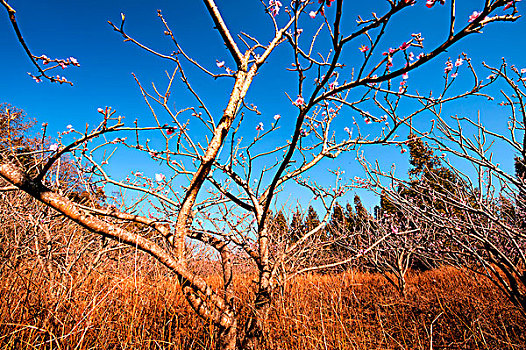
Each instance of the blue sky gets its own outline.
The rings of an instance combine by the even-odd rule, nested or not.
[[[112,106],[129,121],[139,118],[146,126],[151,120],[151,116],[130,73],[135,72],[144,85],[154,82],[158,87],[165,83],[165,70],[173,71],[173,64],[148,54],[129,43],[123,43],[120,35],[112,30],[107,21],[119,23],[121,11],[126,14],[126,30],[132,36],[165,53],[169,53],[175,48],[163,34],[164,29],[157,17],[157,9],[161,9],[176,37],[187,53],[211,70],[217,70],[216,59],[225,60],[228,66],[233,64],[201,1],[29,1],[11,0],[10,4],[17,10],[17,20],[28,45],[34,54],[57,58],[75,57],[81,64],[80,68],[68,68],[60,73],[75,83],[73,87],[45,82],[37,84],[26,73],[35,71],[18,42],[4,12],[0,18],[2,57],[3,68],[0,83],[0,94],[2,100],[23,109],[40,122],[48,122],[51,135],[64,130],[69,123],[80,130],[86,123],[93,125],[99,120],[98,107]],[[448,57],[456,58],[462,52],[467,53],[477,68],[483,60],[492,65],[499,65],[502,56],[511,64],[526,68],[524,39],[525,25],[522,18],[515,23],[496,23],[483,29],[484,33],[470,36],[410,76],[410,89],[422,92],[438,89],[442,82],[444,63]],[[274,54],[255,80],[246,101],[257,104],[263,116],[250,116],[246,137],[253,137],[253,126],[261,121],[268,126],[276,113],[293,119],[295,110],[286,97],[285,92],[295,97],[294,75],[283,70],[290,64],[290,49],[284,44]],[[436,5],[431,9],[425,8],[423,0],[418,0],[416,5],[394,18],[380,47],[396,47],[409,38],[411,33],[421,32],[429,51],[447,35],[448,0],[446,6]],[[247,32],[265,44],[272,36],[272,26],[260,1],[225,1],[216,0],[232,33]],[[233,80],[221,79],[215,81],[187,66],[194,87],[200,92],[214,113],[220,113],[225,106]],[[483,121],[500,130],[505,128],[508,111],[498,107],[497,102],[487,105],[477,99],[466,99],[447,107],[451,114],[465,114],[472,117],[484,105]],[[343,28],[348,32],[354,27],[357,16],[367,17],[372,10],[380,14],[386,10],[386,1],[371,1],[367,2],[345,1]],[[402,174],[407,167],[407,153],[402,156],[397,148],[374,147],[365,150],[370,160],[378,159],[384,164],[396,163]],[[361,174],[360,167],[354,160],[356,154],[351,153],[341,157],[336,161],[322,163],[311,175],[322,176],[327,168],[341,167],[349,178]],[[463,27],[472,11],[481,9],[484,1],[457,1],[457,28]],[[146,167],[139,159],[130,166],[129,157],[117,158],[112,171],[118,176]],[[345,63],[350,66],[361,58],[358,48],[364,42],[351,42],[344,56]],[[306,37],[315,30],[322,20],[318,17],[313,20],[306,15],[302,22]],[[192,104],[187,93],[180,89],[174,92],[174,103],[179,107]],[[511,169],[512,157],[506,149],[496,149],[502,159],[502,166]],[[368,193],[360,193],[367,207],[372,208],[379,200]],[[284,118],[282,128],[275,136],[286,138],[292,131]],[[340,131],[352,123],[349,118],[340,120],[335,128]],[[458,91],[462,91],[469,84],[460,80],[466,71],[460,70]],[[429,120],[423,117],[414,123],[424,126]],[[277,21],[282,24],[286,17],[281,14]],[[526,3],[518,3],[520,13]],[[289,198],[295,198],[299,193],[293,192]],[[330,18],[333,8],[327,11]]]

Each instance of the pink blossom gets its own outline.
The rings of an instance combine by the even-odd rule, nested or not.
[[[276,6],[281,7],[282,5],[282,3],[278,0],[269,0],[269,6]]]
[[[437,1],[439,1],[441,5],[444,5],[445,4],[445,0],[428,0],[426,3],[426,6],[429,8],[433,7]]]
[[[173,127],[168,127],[167,132],[168,135],[170,135],[174,133],[175,132],[175,128]]]
[[[345,126],[344,131],[348,133],[350,132],[350,129],[347,127],[346,128]]]
[[[256,126],[256,130],[258,131],[262,131],[264,130],[264,126],[262,122],[261,122]]]
[[[397,51],[395,50],[397,49],[390,48],[389,48],[388,52],[390,53],[388,54],[392,54]]]
[[[270,12],[273,17],[277,16],[282,5],[282,3],[278,0],[270,0],[269,3],[269,5],[271,8]]]
[[[520,70],[521,74],[526,73],[526,68],[523,68]]]
[[[294,105],[299,106],[303,105],[304,104],[304,100],[302,96],[298,96],[298,97],[293,103]]]
[[[43,81],[38,77],[34,76],[33,76],[32,75],[32,79],[34,79],[36,83],[39,83]]]
[[[409,46],[410,48],[410,44],[406,42],[405,42],[401,44],[400,49],[402,50],[406,50]]]
[[[161,182],[165,180],[165,175],[161,173],[156,173],[155,175],[155,179],[157,182]]]
[[[402,154],[407,152],[407,150],[403,148],[402,147],[400,152],[402,153]]]
[[[316,17],[317,13],[318,12],[312,11],[310,11],[309,14],[309,16],[313,19]]]
[[[97,110],[99,113],[104,113],[104,110],[103,109],[99,107]]]
[[[65,63],[64,62],[60,62],[59,64],[63,70],[64,69],[67,67]]]
[[[504,6],[503,10],[506,10],[513,6],[514,2],[515,1],[510,1]]]
[[[458,74],[459,73],[455,73],[451,74],[452,79],[453,78],[456,78]]]
[[[337,81],[336,80],[334,81],[333,82],[329,84],[329,89],[332,90],[334,89],[339,85]]]
[[[218,68],[223,68],[225,64],[225,61],[220,61],[216,60],[216,64]]]
[[[53,151],[57,151],[58,149],[58,144],[54,143],[55,144],[51,144],[49,147],[49,150]]]
[[[371,118],[367,117],[366,118],[365,116],[364,121],[366,124],[371,124],[372,122]]]
[[[453,67],[453,65],[449,59],[446,63],[446,66],[444,70],[445,74],[447,74],[452,71]]]
[[[363,53],[367,52],[369,48],[367,47],[369,46],[363,45],[359,47],[359,50]]]
[[[393,61],[392,57],[389,57],[387,61],[387,67],[392,67],[393,65]]]
[[[413,61],[415,56],[413,52],[410,52],[408,56],[409,60],[412,61]]]
[[[282,117],[278,114],[277,113],[274,117],[274,121],[275,119],[276,121],[280,119]]]
[[[420,53],[417,57],[417,61],[418,60],[424,57],[426,55],[424,53]]]
[[[470,16],[468,20],[469,23],[471,23],[475,21],[481,14],[481,12],[475,11],[473,11],[473,12]]]
[[[400,94],[404,92],[404,86],[401,85],[399,88],[399,91],[398,91]]]
[[[462,58],[458,58],[455,63],[455,66],[458,67],[462,65],[463,64],[463,60]]]
[[[404,79],[408,79],[409,77],[408,73],[407,72],[403,74],[402,77]]]
[[[68,129],[73,129],[73,126],[70,124],[69,124],[65,127]]]

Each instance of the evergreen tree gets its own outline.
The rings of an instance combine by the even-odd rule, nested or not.
[[[333,208],[333,211],[331,215],[330,222],[329,226],[330,226],[331,235],[334,236],[338,236],[343,234],[346,230],[346,221],[344,211],[342,207],[339,203],[336,203]]]
[[[360,197],[356,194],[354,197],[354,202],[357,220],[360,222],[364,223],[371,220],[371,216],[367,210],[363,205]]]
[[[526,179],[526,163],[524,158],[522,157],[515,157],[515,173],[516,177],[523,180]]]
[[[349,232],[356,232],[355,227],[357,223],[357,219],[355,213],[351,204],[347,202],[346,207],[345,217],[346,223],[346,230]]]
[[[413,166],[408,172],[410,177],[410,181],[408,186],[401,185],[397,190],[400,195],[405,198],[414,200],[416,205],[423,207],[432,208],[438,211],[451,214],[450,207],[443,199],[449,197],[463,187],[462,181],[449,169],[442,166],[440,158],[435,155],[433,150],[428,144],[414,134],[410,134],[408,138],[408,143],[410,154],[409,163]],[[381,214],[402,215],[396,207],[383,192],[381,196]]]
[[[426,142],[423,142],[421,138],[418,137],[414,134],[410,134],[408,138],[408,144],[410,155],[410,164],[414,167],[408,171],[410,176],[416,175],[417,176],[429,171],[440,165],[440,159],[436,156],[435,156],[433,151]]]
[[[294,243],[295,242],[302,236],[305,231],[305,228],[303,222],[302,214],[299,207],[297,207],[296,210],[293,215],[290,227],[291,239]]]
[[[309,206],[306,219],[304,224],[305,228],[306,231],[310,231],[319,226],[321,222],[320,221],[317,213],[313,207]]]
[[[270,227],[272,231],[280,234],[284,234],[288,232],[289,230],[288,224],[286,219],[282,211],[280,210],[275,216],[270,213],[269,212]]]

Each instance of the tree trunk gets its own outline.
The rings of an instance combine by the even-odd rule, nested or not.
[[[265,326],[267,321],[271,303],[270,288],[260,288],[256,296],[254,308],[246,324],[244,338],[240,349],[247,350],[259,350],[267,348],[266,337],[267,330]]]
[[[239,338],[237,324],[237,320],[235,319],[230,327],[222,329],[218,332],[218,337],[217,350],[236,350],[240,349],[238,342]]]

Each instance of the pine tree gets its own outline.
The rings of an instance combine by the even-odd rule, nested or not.
[[[381,216],[386,215],[390,215],[395,214],[399,212],[399,210],[388,198],[385,192],[385,190],[382,190],[380,200]]]
[[[303,223],[303,219],[302,214],[299,207],[297,207],[296,210],[293,215],[290,227],[291,239],[294,243],[295,242],[302,236],[305,231],[305,227]]]
[[[347,202],[346,207],[345,215],[346,225],[346,230],[349,232],[355,232],[356,230],[357,219],[355,213],[351,204]]]
[[[450,169],[442,166],[440,158],[435,155],[433,150],[428,144],[414,134],[410,134],[408,138],[408,144],[410,152],[410,158],[409,162],[412,166],[408,173],[410,177],[410,181],[409,186],[400,186],[397,190],[401,196],[415,201],[415,205],[422,207],[432,208],[440,212],[446,213],[451,210],[444,199],[450,197],[456,192],[463,187],[462,182]],[[384,194],[381,198],[382,213],[387,214],[394,214],[398,213],[398,209],[389,200]]]
[[[344,233],[346,229],[346,221],[343,208],[342,207],[337,201],[335,205],[334,205],[330,220],[330,226],[331,234],[332,236],[336,236],[340,235]]]
[[[357,221],[363,224],[371,220],[372,218],[370,214],[367,210],[363,205],[360,197],[356,194],[354,197],[354,202],[356,214]]]
[[[514,158],[515,162],[515,174],[517,178],[522,179],[526,179],[526,163],[524,158],[520,157],[516,157]]]
[[[410,164],[414,167],[409,170],[409,175],[419,175],[428,171],[430,171],[439,165],[440,165],[440,159],[436,156],[435,156],[433,151],[426,142],[423,142],[422,139],[411,133],[408,138],[408,144],[410,155]]]
[[[282,211],[280,210],[277,214],[277,215],[269,217],[270,223],[270,227],[272,231],[280,234],[284,234],[288,232],[289,230],[288,224],[286,219]],[[269,216],[273,214],[269,212]]]
[[[321,222],[320,221],[317,213],[313,207],[309,206],[306,219],[304,224],[305,228],[306,231],[310,231],[319,226]]]

